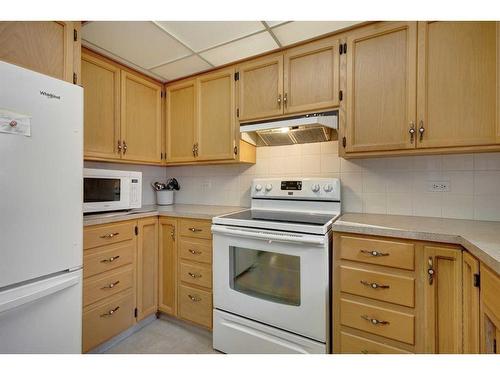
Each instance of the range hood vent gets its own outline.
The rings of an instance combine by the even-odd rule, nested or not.
[[[337,139],[337,135],[338,111],[319,113],[276,120],[272,121],[241,124],[240,129],[242,139],[257,146],[274,146],[309,143],[323,142]]]

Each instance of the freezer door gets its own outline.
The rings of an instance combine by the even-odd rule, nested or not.
[[[83,88],[0,61],[0,288],[64,270],[77,268],[82,265],[82,179],[83,157]],[[31,127],[29,136],[22,130]]]
[[[0,353],[35,353],[52,354],[67,353],[80,354],[81,350],[82,325],[81,321],[82,301],[82,270],[71,272],[66,272],[57,276],[41,280],[21,286],[0,291]]]

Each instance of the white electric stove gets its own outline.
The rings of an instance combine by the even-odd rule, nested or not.
[[[332,250],[331,226],[341,213],[340,184],[339,179],[319,178],[276,178],[272,179],[254,179],[251,190],[252,201],[251,209],[213,218],[214,318],[213,345],[215,349],[227,353],[329,353],[329,318],[330,292],[329,263]]]

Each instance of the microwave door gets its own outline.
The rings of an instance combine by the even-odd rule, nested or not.
[[[128,209],[129,186],[127,178],[119,177],[97,177],[89,176],[84,178],[84,212],[93,212]]]

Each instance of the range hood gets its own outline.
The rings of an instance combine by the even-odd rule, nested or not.
[[[338,117],[338,111],[330,111],[286,118],[264,122],[243,123],[240,125],[241,139],[257,146],[273,146],[323,142],[337,139]]]

